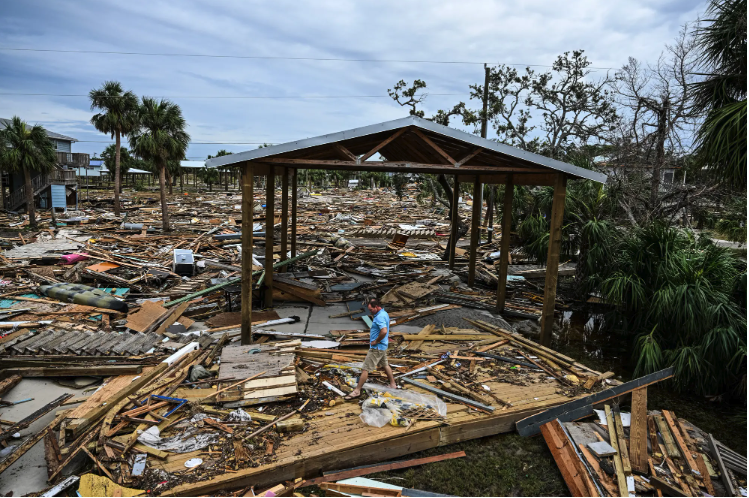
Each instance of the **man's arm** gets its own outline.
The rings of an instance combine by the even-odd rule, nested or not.
[[[371,342],[370,345],[373,346],[379,343],[384,339],[387,334],[387,327],[382,327],[384,328],[381,328],[380,332],[376,340]]]

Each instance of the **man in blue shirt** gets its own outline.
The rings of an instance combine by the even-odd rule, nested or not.
[[[387,361],[387,351],[389,339],[390,318],[386,311],[383,309],[378,299],[373,298],[368,301],[368,308],[373,317],[370,332],[370,347],[362,367],[362,373],[358,381],[357,387],[344,399],[350,400],[357,398],[361,393],[362,387],[367,380],[369,372],[374,370],[378,367],[383,368],[388,378],[390,388],[397,388],[392,371]]]

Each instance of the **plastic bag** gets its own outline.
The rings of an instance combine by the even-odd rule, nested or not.
[[[380,428],[392,422],[393,414],[388,408],[367,408],[362,411],[360,418],[365,424]]]
[[[423,395],[412,391],[395,389],[375,384],[365,383],[363,387],[370,392],[370,396],[363,402],[362,407],[363,411],[388,409],[390,413],[390,425],[407,427],[410,423],[410,419],[403,414],[412,410],[419,410],[425,413],[430,413],[444,417],[447,413],[447,408],[445,403],[435,396],[431,395]]]
[[[237,409],[229,413],[226,419],[227,421],[240,422],[248,422],[252,420],[251,415],[240,408]]]
[[[138,436],[137,441],[150,447],[165,451],[169,451],[177,453],[186,453],[199,450],[204,448],[210,444],[214,444],[218,442],[219,436],[213,433],[197,433],[199,429],[193,429],[186,431],[182,434],[167,438],[161,438],[158,426],[152,426],[144,431]]]

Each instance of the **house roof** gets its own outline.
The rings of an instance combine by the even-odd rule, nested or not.
[[[185,168],[202,168],[206,166],[206,162],[204,161],[194,161],[182,160],[184,161],[180,161],[180,167]]]
[[[590,170],[445,126],[413,115],[403,118],[325,135],[209,159],[205,162],[208,167],[235,165],[248,161],[264,162],[287,166],[312,167],[308,165],[301,166],[303,160],[318,161],[320,169],[376,169],[399,171],[413,163],[429,167],[429,169],[415,167],[412,171],[436,172],[454,174],[484,174],[510,172],[515,175],[562,172],[576,178],[583,178],[602,183],[606,181],[606,174]],[[380,148],[379,152],[385,160],[381,168],[373,161],[361,164],[343,160],[341,153],[335,154],[336,145],[342,145],[355,156],[366,154],[401,128],[406,128],[398,137]],[[431,145],[437,145],[453,162],[448,160]],[[460,164],[460,159],[470,156],[470,160]]]
[[[48,137],[54,139],[64,141],[77,142],[78,140],[74,138],[57,133],[51,131],[45,127],[46,132]],[[0,118],[0,128],[3,129],[7,127],[11,120],[4,118]]]

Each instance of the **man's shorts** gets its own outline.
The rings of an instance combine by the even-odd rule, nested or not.
[[[369,372],[373,371],[380,367],[384,368],[388,365],[387,358],[387,350],[369,349],[363,364],[363,370]]]

